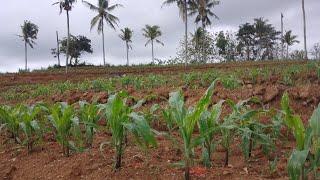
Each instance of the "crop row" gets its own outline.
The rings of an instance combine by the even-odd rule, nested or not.
[[[21,105],[0,107],[0,115],[1,133],[5,133],[17,143],[27,146],[28,153],[32,153],[33,146],[42,141],[45,133],[50,132],[54,134],[57,142],[61,145],[64,155],[69,156],[72,151],[80,152],[86,149],[91,148],[95,134],[99,128],[98,120],[106,120],[106,126],[103,130],[112,133],[111,142],[102,143],[100,147],[101,151],[106,144],[110,144],[115,150],[114,169],[120,169],[122,156],[125,151],[129,135],[134,137],[136,143],[143,149],[157,148],[156,136],[162,136],[168,138],[172,143],[172,147],[183,152],[183,163],[181,163],[185,170],[185,179],[190,179],[190,167],[194,164],[195,148],[202,148],[201,162],[208,168],[212,165],[211,157],[218,145],[222,146],[225,150],[225,166],[228,166],[231,146],[237,136],[240,140],[240,147],[246,160],[250,159],[253,148],[261,148],[266,157],[274,161],[278,158],[272,158],[271,153],[277,150],[275,144],[282,135],[280,131],[283,126],[288,127],[288,132],[292,131],[296,141],[296,146],[291,155],[288,162],[288,173],[291,179],[305,178],[310,172],[316,179],[318,176],[318,169],[320,165],[320,105],[310,119],[309,125],[305,128],[299,116],[295,115],[289,105],[289,98],[286,92],[283,97],[281,103],[282,110],[266,110],[257,98],[253,98],[236,103],[230,100],[222,100],[216,104],[211,103],[216,80],[214,81],[194,107],[186,107],[182,91],[171,92],[167,107],[161,108],[154,104],[148,113],[139,112],[140,107],[144,104],[144,99],[132,106],[127,103],[127,94],[123,92],[116,93],[109,97],[107,104],[101,104],[81,102],[71,105],[62,102],[53,105],[39,104],[31,106]],[[167,131],[161,132],[151,128],[150,123],[157,117],[154,112],[159,112],[167,127]],[[229,107],[231,112],[222,117],[223,106]],[[262,117],[266,117],[271,120],[268,124],[259,122]],[[178,132],[179,136],[175,136],[172,132]],[[260,108],[251,108],[253,105]]]
[[[255,85],[259,81],[268,81],[272,75],[280,76],[279,83],[280,83],[290,86],[295,85],[295,83],[299,78],[300,73],[309,72],[316,70],[318,72],[318,76],[320,79],[320,67],[315,63],[310,63],[306,66],[294,65],[286,67],[261,68],[245,69],[238,69],[230,73],[217,70],[213,70],[204,72],[193,72],[186,74],[155,75],[139,76],[126,76],[110,78],[100,78],[93,80],[86,80],[79,82],[72,82],[68,81],[64,82],[56,82],[40,85],[39,84],[33,85],[20,85],[2,92],[0,96],[4,101],[21,101],[42,96],[50,96],[56,94],[61,94],[67,91],[75,90],[83,92],[91,90],[99,92],[101,91],[113,93],[120,89],[131,87],[137,91],[162,87],[170,87],[175,88],[178,86],[187,86],[190,88],[196,89],[200,87],[208,87],[212,81],[219,77],[223,86],[228,89],[235,89],[242,86],[244,80]]]

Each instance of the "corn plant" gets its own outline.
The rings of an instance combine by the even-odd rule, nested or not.
[[[20,143],[19,134],[21,116],[20,111],[20,107],[19,105],[15,107],[7,106],[1,106],[0,109],[0,121],[2,124],[1,129],[5,129],[10,133],[12,138],[14,139],[16,143]]]
[[[58,142],[62,146],[63,150],[63,154],[66,156],[70,156],[70,149],[76,149],[76,148],[73,141],[72,142],[72,137],[79,127],[79,121],[75,114],[74,108],[66,103],[58,103],[50,107],[50,111],[49,120],[53,126],[55,131],[56,138]]]
[[[220,102],[216,104],[212,107],[211,112],[207,111],[203,112],[200,119],[198,123],[199,128],[200,136],[204,138],[204,140],[202,144],[202,159],[203,163],[206,167],[210,167],[211,165],[211,156],[214,150],[215,146],[215,141],[214,136],[217,131],[218,133],[218,124],[222,109],[222,105],[224,101],[220,101]]]
[[[296,140],[296,147],[293,151],[288,161],[288,173],[291,179],[295,180],[302,179],[306,179],[306,175],[312,171],[315,179],[319,179],[318,170],[320,166],[320,108],[320,104],[314,112],[309,121],[309,124],[307,128],[305,128],[301,119],[298,115],[295,115],[289,105],[289,97],[287,93],[285,93],[282,98],[281,105],[284,116],[285,122],[288,128],[292,131],[294,136]]]
[[[250,157],[253,146],[254,140],[260,138],[265,139],[263,138],[267,138],[259,132],[257,132],[257,128],[253,125],[258,125],[258,122],[251,120],[255,115],[259,113],[259,111],[247,109],[249,108],[245,105],[249,102],[256,102],[256,98],[251,98],[251,99],[240,101],[236,104],[236,103],[230,100],[226,101],[233,111],[222,120],[224,121],[219,121],[218,125],[220,133],[222,134],[221,144],[225,150],[225,161],[224,166],[228,166],[229,162],[230,146],[232,142],[232,138],[236,135],[240,135],[242,139],[241,144],[241,148],[245,156],[246,157]],[[263,126],[260,123],[259,126]]]
[[[133,110],[141,106],[141,101],[139,101],[137,105],[130,107],[126,104],[126,95],[123,93],[117,93],[117,94],[110,96],[106,105],[101,105],[101,108],[105,110],[105,115],[107,119],[107,126],[110,130],[112,134],[112,140],[111,144],[115,147],[116,153],[115,169],[118,170],[121,166],[122,156],[126,147],[124,142],[126,136],[129,132],[133,134],[138,144],[143,147],[146,148],[150,146],[156,146],[156,141],[153,133],[149,125],[143,116],[133,113]],[[102,143],[99,149],[102,149],[106,143]]]
[[[193,162],[194,152],[194,148],[201,144],[204,138],[202,135],[194,139],[193,135],[194,129],[200,118],[202,113],[206,111],[209,104],[214,91],[215,81],[214,81],[207,90],[203,97],[199,101],[195,107],[196,108],[190,108],[188,109],[185,107],[183,95],[182,95],[181,91],[170,93],[169,103],[169,107],[164,111],[165,118],[167,123],[169,123],[168,127],[172,129],[176,126],[183,140],[183,147],[182,149],[184,153],[184,159],[185,179],[190,179],[190,167]]]
[[[19,124],[19,125],[25,136],[25,141],[24,139],[23,144],[26,144],[29,153],[32,151],[33,145],[36,141],[37,140],[41,138],[42,132],[41,133],[42,130],[37,120],[37,117],[42,110],[42,109],[41,105],[34,105],[32,106],[21,106],[20,110],[19,108],[20,113],[21,121]]]
[[[85,136],[86,146],[88,147],[92,147],[93,139],[95,133],[97,128],[98,128],[98,121],[100,120],[99,109],[98,105],[97,105],[94,103],[90,104],[86,102],[82,101],[80,101],[79,104],[80,108],[79,109],[78,115],[79,113],[79,119],[80,123],[84,125],[85,132]]]

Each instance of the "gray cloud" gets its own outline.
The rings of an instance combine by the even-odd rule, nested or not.
[[[40,30],[37,44],[34,49],[29,50],[29,67],[34,68],[46,67],[56,61],[50,54],[50,49],[55,47],[55,31],[58,30],[61,36],[66,36],[66,17],[64,12],[59,16],[59,7],[50,5],[56,1],[52,0],[47,1],[41,0],[13,0],[4,2],[0,14],[0,24],[2,24],[0,31],[0,72],[13,71],[24,67],[24,55],[23,42],[15,35],[20,33],[20,26],[26,18],[39,25]],[[120,28],[127,27],[132,28],[134,32],[133,45],[133,51],[130,52],[131,56],[131,62],[136,64],[150,62],[151,48],[144,46],[146,41],[142,34],[141,30],[145,24],[158,24],[163,32],[163,36],[160,38],[165,44],[164,48],[160,45],[156,47],[155,51],[156,57],[163,58],[167,58],[175,55],[180,40],[183,36],[184,26],[178,15],[178,11],[175,6],[165,7],[161,8],[163,0],[111,0],[112,3],[120,3],[125,6],[113,12],[120,18],[119,30],[115,31],[107,27],[105,40],[106,40],[107,59],[110,64],[125,64],[125,46],[118,36]],[[221,19],[214,21],[211,31],[225,30],[230,29],[236,30],[239,25],[248,22],[252,22],[253,18],[264,17],[280,29],[280,13],[283,12],[285,16],[285,28],[293,30],[294,34],[298,35],[300,42],[303,38],[301,1],[283,0],[222,0],[220,5],[216,7],[215,12]],[[74,7],[71,13],[71,33],[75,35],[84,35],[91,39],[94,51],[94,54],[84,55],[82,59],[89,63],[97,64],[101,64],[102,60],[102,48],[101,37],[94,28],[90,33],[90,20],[95,14],[92,12],[79,1]],[[320,13],[319,9],[320,5],[320,0],[308,0],[306,4],[308,32],[308,47],[310,48],[315,43],[320,41],[320,23],[318,20]],[[189,22],[190,26],[190,31],[194,31],[195,27],[192,17]],[[302,48],[302,44],[298,44],[293,48]],[[89,0],[91,2],[96,4],[96,0]]]

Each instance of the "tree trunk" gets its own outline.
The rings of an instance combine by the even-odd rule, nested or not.
[[[68,30],[67,34],[68,32],[67,43],[66,58],[66,75],[68,72],[68,66],[69,52],[70,38],[70,31],[69,16],[69,12],[68,10],[66,11],[67,15],[67,32]]]
[[[27,43],[25,39],[25,71],[29,70],[28,69],[27,64]]]
[[[57,52],[58,64],[59,68],[60,66],[60,51],[59,42],[59,38],[58,31],[56,31],[57,47]]]
[[[105,66],[106,65],[105,58],[105,48],[104,35],[104,29],[103,18],[102,21],[102,35],[103,49],[103,65]]]
[[[152,50],[152,63],[154,64],[155,63],[154,60],[154,45],[153,40],[151,40]]]
[[[126,48],[127,62],[127,66],[129,66],[129,48],[128,41],[126,41]]]
[[[305,50],[304,55],[304,59],[307,60],[308,58],[307,46],[307,42],[306,37],[307,39],[306,34],[306,18],[305,9],[305,5],[304,0],[302,0],[302,6],[303,16],[304,32],[304,52]]]
[[[284,57],[284,48],[283,35],[283,30],[284,32],[283,28],[284,30],[283,21],[283,15],[281,12],[281,58],[283,61]]]
[[[185,16],[185,69],[186,71],[188,60],[188,21],[187,6],[187,0],[184,0]]]
[[[287,45],[287,53],[286,58],[288,61],[289,57],[289,45]]]

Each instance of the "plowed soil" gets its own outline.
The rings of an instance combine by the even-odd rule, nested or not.
[[[183,169],[173,164],[180,162],[183,154],[173,147],[170,141],[163,137],[157,137],[158,147],[145,152],[132,143],[130,136],[128,146],[124,153],[121,171],[113,171],[114,149],[106,146],[102,152],[98,149],[101,143],[110,140],[110,134],[100,131],[95,137],[93,148],[85,152],[72,154],[68,157],[64,157],[60,147],[49,134],[43,143],[37,146],[33,153],[28,154],[25,147],[18,146],[4,135],[0,136],[0,179],[72,179],[183,179]],[[274,172],[270,172],[270,161],[264,156],[260,147],[255,147],[252,157],[247,162],[243,157],[239,145],[239,141],[236,137],[232,146],[229,166],[224,168],[224,151],[221,147],[217,147],[212,160],[213,168],[206,168],[196,161],[191,171],[192,179],[288,179],[286,166],[287,160],[294,145],[292,137],[284,137],[276,144],[277,150],[274,156],[279,158]],[[279,108],[280,100],[283,92],[288,91],[291,99],[291,105],[295,112],[301,116],[304,122],[307,122],[313,111],[320,101],[320,83],[312,73],[306,75],[305,80],[312,81],[312,85],[298,85],[290,87],[272,81],[253,84],[244,84],[241,88],[230,90],[223,88],[221,84],[217,85],[212,102],[217,102],[221,99],[243,100],[255,96],[259,97],[266,108]],[[59,72],[47,73],[33,73],[20,75],[14,74],[0,76],[0,90],[20,84],[39,83],[46,83],[50,81],[63,81],[67,79],[73,81],[79,81],[84,78],[93,78],[108,76],[117,76],[122,74],[161,73],[176,73],[175,70],[184,71],[183,67],[170,67],[149,69],[144,71],[132,69],[116,72],[104,72],[88,73],[74,72],[66,78],[64,74]],[[42,100],[49,102],[67,101],[73,103],[82,100],[92,101],[92,97],[98,96],[101,103],[106,103],[108,94],[96,92],[80,92],[75,91],[55,95],[51,97],[40,97],[28,100],[30,104]],[[129,94],[140,99],[152,93],[159,96],[147,103],[143,107],[149,107],[155,103],[166,106],[169,93],[175,89],[162,88],[139,91],[130,90]],[[193,105],[201,96],[206,88],[200,88],[196,90],[183,86],[187,105]],[[279,63],[269,63],[263,64],[248,64],[240,67],[255,66],[279,65]],[[151,125],[158,130],[165,130],[164,125],[160,123]],[[199,66],[200,70],[212,67]],[[221,65],[221,69],[230,67]],[[197,148],[196,155],[201,154]],[[188,71],[199,70],[195,68]]]

